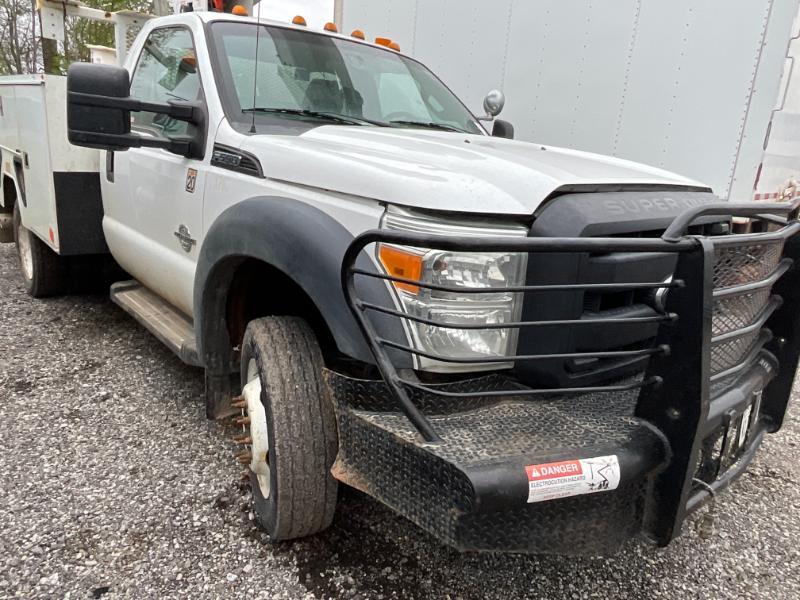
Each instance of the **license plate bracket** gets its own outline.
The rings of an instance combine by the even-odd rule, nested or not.
[[[752,440],[752,433],[759,418],[762,393],[761,389],[753,394],[753,399],[742,409],[729,411],[726,416],[726,424],[720,460],[720,475],[736,463],[748,448]]]

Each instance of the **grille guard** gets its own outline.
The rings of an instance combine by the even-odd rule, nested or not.
[[[665,437],[672,453],[668,466],[655,478],[652,499],[647,509],[647,530],[656,543],[667,544],[679,531],[685,515],[699,505],[707,490],[724,486],[747,465],[766,431],[775,432],[782,426],[800,353],[800,244],[799,200],[793,203],[730,203],[708,204],[685,211],[675,218],[660,238],[483,238],[428,235],[382,230],[367,231],[353,241],[343,259],[341,278],[345,298],[374,356],[378,368],[394,401],[426,442],[435,443],[442,439],[412,400],[412,392],[423,392],[446,398],[528,397],[640,390],[635,415],[649,422]],[[485,288],[470,289],[440,286],[355,267],[356,259],[370,245],[380,243],[466,252],[631,252],[676,254],[677,264],[671,282],[557,284],[491,288],[491,293],[519,293],[576,290],[647,290],[670,289],[663,312],[652,317],[603,319],[604,328],[646,322],[659,324],[655,345],[646,349],[498,357],[493,362],[537,361],[551,358],[650,357],[643,377],[632,383],[554,389],[542,388],[465,392],[447,392],[401,374],[393,363],[393,352],[416,354],[444,362],[487,364],[487,358],[448,359],[381,336],[373,315],[459,329],[504,329],[588,324],[591,320],[529,321],[484,325],[453,325],[413,316],[395,308],[367,303],[358,298],[357,277],[368,277],[430,289],[462,293],[487,293]],[[722,390],[730,390],[742,374],[751,371],[759,362],[780,365],[777,373],[770,369],[761,404],[761,419],[738,466],[701,491],[692,486],[703,442],[719,411],[712,405]],[[697,218],[710,215],[724,217],[745,216],[781,226],[778,231],[720,236],[688,236],[684,233]],[[728,318],[735,302],[746,308],[742,322]],[[769,249],[760,254],[747,249]]]

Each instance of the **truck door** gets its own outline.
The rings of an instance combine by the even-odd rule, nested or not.
[[[203,161],[179,156],[162,149],[133,148],[126,151],[113,153],[107,162],[106,184],[104,188],[106,218],[105,229],[109,245],[120,264],[139,281],[188,315],[192,315],[193,281],[202,232],[202,207],[206,167]],[[131,77],[131,96],[140,100],[164,103],[170,100],[203,100],[203,92],[192,35],[189,29],[181,26],[155,28],[147,37]],[[139,112],[133,114],[132,129],[142,135],[162,136],[185,134],[191,125],[155,113]]]

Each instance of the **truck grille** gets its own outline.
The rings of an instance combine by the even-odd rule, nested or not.
[[[776,272],[779,268],[783,249],[783,241],[740,244],[725,242],[718,238],[715,242],[713,276],[714,296],[712,326],[712,342],[710,365],[712,379],[726,376],[745,362],[765,340],[761,326],[774,309],[779,305],[779,299],[771,294]]]
[[[781,257],[783,249],[783,241],[756,244],[736,245],[718,245],[715,250],[715,260],[713,278],[714,289],[719,289],[762,280],[767,278],[776,268]]]

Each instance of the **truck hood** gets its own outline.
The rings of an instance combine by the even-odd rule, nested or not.
[[[313,187],[408,207],[475,213],[530,215],[554,191],[565,186],[609,186],[630,185],[695,187],[708,191],[708,186],[663,170],[616,158],[537,144],[484,136],[415,129],[396,129],[355,126],[320,126],[298,136],[251,136],[241,147],[261,158],[266,177],[294,184]]]

